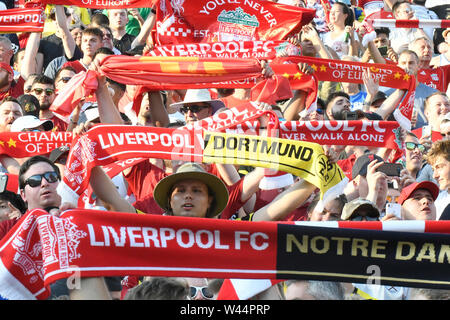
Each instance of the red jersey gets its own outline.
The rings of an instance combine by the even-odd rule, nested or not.
[[[435,69],[428,68],[426,69],[420,69],[418,72],[418,81],[441,92],[446,92],[450,79],[450,65],[442,66]]]

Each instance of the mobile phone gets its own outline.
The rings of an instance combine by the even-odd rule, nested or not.
[[[432,129],[430,125],[426,125],[422,127],[422,137],[429,136],[431,136],[432,132]]]
[[[1,174],[0,177],[0,193],[3,193],[6,189],[7,191],[7,188],[8,176],[5,174]]]
[[[344,120],[358,120],[358,113],[354,111],[348,111],[350,112],[345,112],[344,115]]]
[[[387,54],[388,49],[387,46],[381,46],[383,47],[379,47],[378,49],[380,53],[382,56],[386,56]]]
[[[389,176],[400,176],[400,171],[401,171],[403,167],[402,164],[394,163],[383,163],[377,170],[378,172],[382,172]]]
[[[401,205],[397,203],[387,203],[386,206],[385,211],[386,215],[390,214],[394,214],[397,218],[401,219]]]

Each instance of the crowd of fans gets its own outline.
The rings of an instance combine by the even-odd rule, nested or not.
[[[417,81],[411,131],[402,130],[403,153],[393,161],[402,165],[397,175],[391,176],[377,170],[382,164],[392,162],[391,154],[384,149],[371,146],[327,146],[327,155],[341,167],[350,180],[342,195],[325,203],[321,202],[316,187],[302,179],[290,175],[287,183],[269,188],[260,187],[268,172],[261,168],[215,164],[196,164],[156,159],[140,162],[110,180],[111,190],[98,182],[109,179],[99,167],[92,171],[91,184],[98,199],[94,209],[139,213],[259,221],[321,221],[344,220],[358,221],[417,220],[448,220],[450,216],[450,89],[447,82],[438,90],[435,84]],[[4,34],[0,36],[0,132],[41,131],[71,131],[80,135],[94,125],[106,123],[166,127],[179,127],[209,117],[225,108],[249,101],[249,89],[199,89],[152,91],[145,94],[139,113],[133,113],[131,106],[136,86],[119,83],[99,75],[96,95],[84,99],[73,111],[67,123],[50,111],[51,104],[75,74],[91,69],[96,70],[102,58],[108,55],[141,55],[155,47],[150,31],[155,27],[155,8],[97,10],[67,6],[52,6],[46,7],[46,21],[43,33]],[[421,72],[430,72],[450,64],[450,29],[428,28],[375,28],[376,36],[363,42],[362,33],[364,18],[378,11],[380,18],[403,19],[450,19],[450,6],[428,0],[330,1],[329,22],[319,0],[283,0],[279,3],[316,9],[315,20],[289,39],[306,56],[339,60],[395,64],[418,79]],[[56,189],[64,170],[69,148],[61,147],[46,155],[17,158],[1,155],[0,171],[11,176],[18,175],[18,192],[7,191],[5,186],[0,195],[0,238],[4,237],[26,211],[36,208],[64,210]],[[276,112],[281,120],[346,120],[349,114],[357,114],[357,119],[396,121],[383,105],[399,90],[379,86],[373,79],[366,79],[363,85],[333,82],[320,82],[317,111],[307,114],[301,113],[306,105],[299,103],[297,91],[292,99],[272,106],[260,105]],[[52,284],[51,299],[82,298],[147,299],[215,299],[224,279],[139,277],[124,276],[85,280],[91,294],[71,293],[64,280]],[[253,298],[262,299],[449,299],[448,291],[316,281],[285,281]],[[0,8],[11,9],[16,4],[0,0]],[[269,64],[264,64],[267,78],[273,74]],[[306,73],[315,72],[310,66],[302,65]]]

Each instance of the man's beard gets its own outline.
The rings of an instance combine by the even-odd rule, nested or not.
[[[40,110],[48,110],[50,108],[51,104],[52,103],[46,102],[42,104],[40,104]]]

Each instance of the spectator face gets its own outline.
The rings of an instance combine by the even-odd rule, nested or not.
[[[113,36],[111,32],[107,29],[103,28],[99,28],[101,29],[103,33],[102,46],[108,48],[112,50],[113,48]]]
[[[27,202],[29,210],[37,208],[43,209],[48,207],[53,206],[59,207],[61,203],[61,199],[56,191],[59,181],[53,182],[47,181],[45,177],[42,177],[41,183],[37,186],[33,187],[28,184],[25,185],[24,189],[21,190],[21,195],[25,202]],[[54,172],[53,167],[49,164],[45,162],[39,162],[30,166],[28,170],[23,174],[24,181],[33,176],[46,173],[47,172]]]
[[[327,108],[327,113],[330,119],[334,119],[333,113],[334,115],[339,114],[343,112],[344,111],[350,111],[350,100],[345,97],[342,96],[338,96],[332,100],[329,104]]]
[[[440,190],[448,190],[450,187],[450,162],[442,156],[438,156],[434,162],[433,165],[433,176],[439,184],[440,188]]]
[[[114,10],[109,10],[108,15],[109,13],[110,27],[110,28],[115,29],[113,30],[124,28],[128,22],[128,14],[126,9],[112,9]]]
[[[75,74],[76,73],[71,70],[63,69],[65,70],[61,71],[57,78],[55,80],[56,91],[61,91],[67,83]]]
[[[75,28],[71,30],[71,33],[75,41],[77,46],[80,47],[81,47],[82,35],[82,30],[79,28]]]
[[[402,208],[402,216],[403,220],[436,220],[436,209],[433,198],[431,194],[428,190],[424,189],[418,189],[403,203]]]
[[[411,5],[407,3],[404,3],[400,5],[399,6],[394,14],[394,17],[397,19],[401,19],[408,20],[412,19],[414,15],[414,11],[412,10]]]
[[[418,56],[421,62],[422,61],[430,61],[432,57],[432,48],[429,42],[424,39],[419,39],[421,40],[416,41],[412,47],[412,49]]]
[[[52,103],[55,98],[55,90],[53,85],[49,84],[38,83],[34,83],[32,87],[32,91],[31,94],[35,96],[39,101],[41,110],[45,110],[49,109]]]
[[[330,201],[324,206],[322,211],[317,210],[317,205],[316,207],[313,211],[311,215],[310,221],[336,221],[340,220],[341,215],[341,211],[342,211],[338,200],[334,200]]]
[[[380,33],[373,41],[375,45],[377,48],[385,46],[390,46],[390,42],[388,37],[386,34],[382,33]]]
[[[12,123],[18,118],[22,116],[22,110],[19,104],[16,103],[12,101],[7,101],[0,105],[0,132],[10,132],[10,128]]]
[[[308,293],[308,282],[306,281],[295,281],[295,282],[289,285],[286,290],[286,295],[285,293],[286,300],[317,300],[316,298]]]
[[[408,145],[405,149],[406,161],[406,169],[410,172],[417,172],[422,167],[423,155],[422,151],[419,150],[419,140],[416,138],[411,136],[407,136],[405,139],[405,145],[409,143],[410,145],[414,144],[414,149],[412,150],[408,149]]]
[[[411,75],[417,75],[417,72],[419,67],[419,63],[417,59],[413,54],[409,53],[405,53],[400,55],[398,62],[398,66],[404,70],[406,72]]]
[[[34,75],[32,75],[28,77],[24,84],[24,94],[32,94],[32,85],[36,76]]]
[[[334,4],[331,9],[329,15],[330,23],[334,25],[344,25],[346,19],[348,15],[344,13],[342,5]]]
[[[183,180],[174,185],[170,200],[170,205],[174,216],[203,217],[205,217],[208,210],[211,204],[212,200],[208,193],[208,187],[203,182],[196,180]]]
[[[181,112],[184,114],[186,123],[192,123],[196,121],[201,120],[208,117],[212,115],[212,110],[209,104],[200,102],[198,103],[192,104],[188,104],[184,105],[181,109]],[[194,107],[197,106],[198,108]]]
[[[96,51],[101,47],[102,47],[102,39],[95,35],[87,34],[82,34],[81,50],[85,56],[86,54],[89,58],[94,56]]]
[[[4,42],[0,41],[0,62],[1,62],[9,64],[14,52],[10,46],[8,48],[8,44]]]
[[[425,109],[424,113],[428,120],[428,122],[432,127],[434,131],[439,131],[440,125],[446,114],[450,112],[450,102],[449,98],[445,95],[438,94],[440,95],[435,95],[429,98],[426,109]]]

